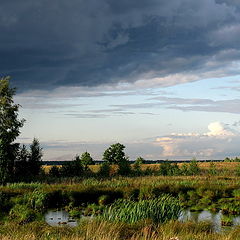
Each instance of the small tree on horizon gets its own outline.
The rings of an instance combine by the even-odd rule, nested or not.
[[[87,151],[83,153],[80,158],[81,163],[85,171],[86,169],[87,171],[88,165],[93,165],[94,163],[92,158],[90,154],[91,153],[88,153]]]
[[[123,144],[117,143],[116,144],[112,144],[108,149],[107,148],[103,154],[103,160],[106,161],[110,164],[119,164],[120,162],[127,161],[127,159],[124,152],[125,146]]]

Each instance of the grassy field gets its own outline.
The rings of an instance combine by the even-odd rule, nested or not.
[[[178,202],[182,208],[190,208],[195,211],[207,209],[213,211],[221,210],[228,214],[240,214],[240,177],[233,173],[240,163],[228,162],[214,163],[214,167],[218,170],[219,175],[212,175],[208,173],[211,163],[198,163],[201,170],[198,176],[135,176],[130,177],[116,176],[107,178],[91,177],[87,178],[81,177],[60,179],[54,183],[50,182],[34,183],[15,183],[0,187],[0,240],[11,240],[24,239],[29,240],[39,239],[44,240],[58,240],[63,239],[78,240],[136,240],[231,240],[240,240],[240,227],[220,233],[212,232],[211,223],[196,223],[190,222],[182,223],[172,220],[161,224],[150,219],[139,220],[143,216],[153,216],[152,212],[145,209],[148,204],[156,208],[162,208],[155,204],[162,195],[172,196]],[[109,214],[105,218],[82,222],[77,228],[61,227],[52,227],[43,222],[43,215],[49,208],[62,208],[77,216],[84,214],[101,214],[110,206]],[[159,170],[160,164],[145,164],[141,166],[142,170],[150,169]],[[89,166],[96,173],[99,169],[99,165]],[[123,221],[128,221],[130,214],[132,219],[136,219],[131,224]],[[116,171],[117,166],[112,166],[112,173]],[[122,201],[120,205],[114,204],[116,200]],[[135,217],[134,210],[138,211],[138,217]],[[110,220],[115,215],[115,221]],[[50,167],[45,167],[46,172]],[[176,207],[176,212],[180,210]],[[153,209],[153,213],[158,212]]]
[[[240,163],[238,162],[214,162],[214,167],[215,165],[216,169],[221,170],[233,171],[238,167],[236,166],[240,166]],[[161,164],[142,164],[141,167],[142,171],[143,170],[149,169],[157,171],[159,169],[160,165]],[[209,162],[198,162],[198,167],[199,165],[200,169],[205,170],[209,169],[211,167],[211,163]],[[91,171],[95,172],[95,173],[99,171],[100,167],[100,165],[90,165],[89,167]],[[46,165],[44,165],[43,168],[47,174],[52,166]],[[117,165],[113,165],[111,166],[112,170],[112,173],[115,173],[117,169]],[[178,163],[178,166],[180,167],[185,163]],[[61,166],[62,165],[57,166],[60,168]],[[133,164],[132,165],[133,167]]]

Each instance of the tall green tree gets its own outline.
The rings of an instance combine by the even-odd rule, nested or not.
[[[18,155],[15,162],[14,167],[14,180],[17,181],[25,181],[28,179],[29,175],[28,161],[29,157],[29,152],[25,145],[21,146],[20,145]]]
[[[89,154],[86,150],[86,152],[84,152],[81,156],[80,160],[82,165],[84,169],[85,170],[89,169],[88,168],[88,165],[93,165],[94,163],[94,162],[90,154],[90,152]]]
[[[103,160],[106,161],[111,164],[119,164],[119,163],[127,160],[127,159],[124,152],[125,146],[123,144],[117,143],[116,144],[112,144],[108,149],[107,148],[103,154]]]
[[[14,161],[16,157],[18,150],[19,144],[15,143],[14,142],[20,133],[20,129],[23,125],[25,120],[23,119],[18,119],[19,104],[15,104],[13,98],[15,94],[16,88],[11,88],[9,83],[10,77],[4,77],[0,79],[0,184],[4,184],[12,179],[13,172],[14,166]]]
[[[39,139],[34,138],[31,145],[30,146],[29,158],[28,162],[29,170],[32,176],[34,177],[38,175],[39,175],[41,169],[42,161],[42,155],[43,157],[42,149],[38,140]]]

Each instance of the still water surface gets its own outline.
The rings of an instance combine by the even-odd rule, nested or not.
[[[196,222],[207,221],[212,223],[214,231],[218,232],[222,231],[222,230],[227,227],[222,226],[222,220],[224,217],[225,216],[221,212],[214,213],[206,210],[199,212],[192,212],[189,210],[183,210],[179,218],[179,221],[183,222],[190,221]],[[232,225],[233,227],[236,226],[240,225],[240,216],[229,216],[230,220],[231,218]]]
[[[64,211],[65,210],[55,211],[51,210],[47,212],[44,217],[45,217],[45,220],[49,225],[54,226],[60,226],[65,225],[73,227],[76,227],[77,225],[77,221],[74,219],[70,218],[68,212]]]
[[[209,211],[193,212],[189,210],[183,210],[178,220],[182,222],[191,221],[198,222],[203,221],[207,221],[212,223],[214,231],[218,232],[222,231],[224,227],[222,225],[223,214],[221,212],[213,213]],[[70,217],[69,216],[68,212],[67,212],[63,210],[57,211],[49,210],[45,215],[45,220],[49,225],[54,226],[60,226],[65,225],[73,227],[75,227],[78,225],[77,220]],[[240,216],[233,216],[231,217],[230,217],[232,222],[232,226],[235,226],[240,225]],[[80,219],[84,219],[87,217],[83,217]]]

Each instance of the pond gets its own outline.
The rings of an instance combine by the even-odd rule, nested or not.
[[[235,226],[240,225],[240,216],[227,216],[222,214],[221,211],[216,213],[211,212],[206,210],[198,212],[192,212],[189,210],[183,210],[178,220],[182,222],[191,221],[198,222],[203,221],[207,221],[212,223],[214,231],[219,232],[226,228],[223,224],[231,226]],[[59,211],[49,210],[45,215],[45,220],[49,225],[54,226],[61,226],[65,225],[73,227],[76,227],[78,224],[77,220],[70,217],[68,213],[64,210],[57,210]],[[83,219],[88,218],[90,217],[84,217],[84,216],[80,218]]]
[[[206,221],[211,222],[213,226],[213,230],[216,232],[220,232],[221,231],[227,227],[232,226],[236,226],[240,225],[240,216],[227,216],[222,214],[221,211],[214,213],[206,210],[198,212],[192,212],[189,210],[183,210],[178,220],[182,222],[191,221],[198,222],[202,221]]]
[[[65,225],[73,227],[76,227],[77,225],[77,220],[74,219],[70,217],[69,216],[68,212],[64,211],[65,210],[55,211],[51,210],[47,212],[44,217],[45,217],[45,220],[49,225],[54,226],[60,226]]]

